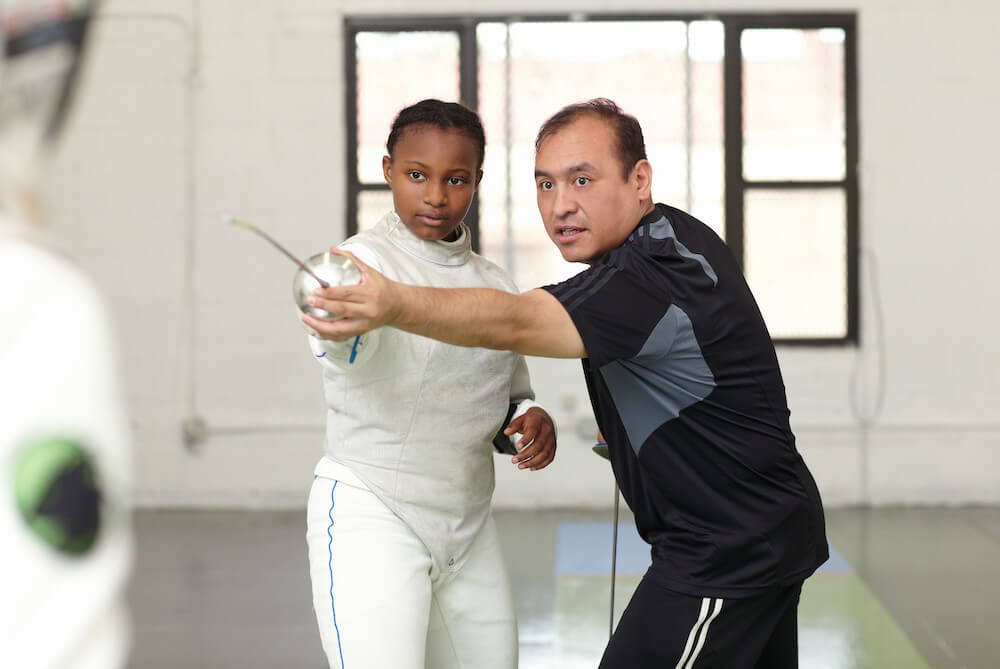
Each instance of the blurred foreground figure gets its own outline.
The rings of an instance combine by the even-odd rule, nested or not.
[[[130,479],[129,445],[106,306],[93,284],[42,230],[39,174],[69,106],[93,2],[81,1],[0,0],[2,55],[0,62],[0,544],[3,548],[3,568],[0,572],[0,667],[15,669],[66,668],[106,669],[124,666],[129,636],[123,595],[131,563],[131,535],[125,493]]]

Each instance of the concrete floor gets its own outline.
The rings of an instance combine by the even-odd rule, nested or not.
[[[805,586],[800,610],[800,665],[805,669],[993,669],[1000,665],[1000,508],[910,508],[829,510],[827,514],[833,557]],[[311,608],[304,537],[304,512],[143,511],[136,514],[137,559],[130,593],[135,645],[130,666],[136,669],[322,669],[325,665]],[[610,512],[541,511],[496,513],[514,588],[519,620],[521,669],[571,669],[596,666],[609,631]],[[648,551],[627,518],[620,524],[615,614],[619,616],[648,561]]]

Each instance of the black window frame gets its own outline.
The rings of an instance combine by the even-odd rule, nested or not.
[[[346,232],[348,236],[357,233],[358,200],[363,191],[389,191],[386,183],[362,183],[358,176],[357,154],[358,150],[357,117],[358,94],[356,39],[358,32],[454,31],[459,36],[459,72],[460,102],[478,110],[478,61],[476,28],[481,23],[504,23],[602,21],[716,21],[722,23],[724,34],[723,80],[724,223],[726,241],[742,267],[744,263],[745,196],[748,190],[785,190],[831,188],[844,190],[846,204],[846,334],[842,337],[774,338],[775,343],[782,345],[828,347],[857,346],[860,340],[859,251],[860,238],[858,168],[859,142],[858,119],[857,16],[854,12],[838,13],[636,13],[480,14],[463,16],[403,15],[345,15],[343,22],[345,84],[345,118]],[[844,31],[844,83],[845,153],[844,178],[837,180],[748,180],[743,177],[743,62],[740,40],[744,29],[807,29],[838,28]],[[466,219],[472,234],[473,249],[479,250],[479,204],[477,195]]]

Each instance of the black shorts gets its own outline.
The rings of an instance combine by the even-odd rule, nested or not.
[[[605,651],[598,669],[639,669],[655,667],[659,669],[796,669],[798,664],[797,608],[802,584],[771,590],[752,597],[736,599],[702,598],[673,592],[647,577],[643,578],[625,611]]]

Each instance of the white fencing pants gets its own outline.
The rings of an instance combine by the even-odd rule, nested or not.
[[[314,606],[323,646],[331,669],[515,669],[517,665],[517,628],[511,592],[492,515],[472,545],[466,562],[458,572],[440,572],[421,540],[369,490],[320,476],[314,479],[307,507],[307,538]]]

